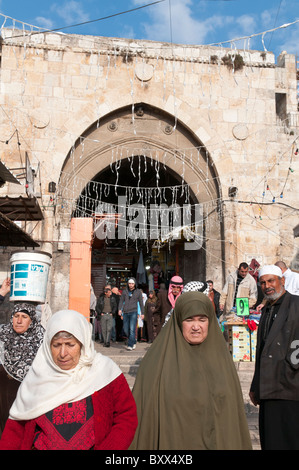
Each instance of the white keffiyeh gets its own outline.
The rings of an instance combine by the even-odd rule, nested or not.
[[[191,281],[185,285],[183,289],[182,294],[186,292],[190,292],[190,291],[194,292],[195,291],[202,292],[206,295],[208,295],[209,291],[209,287],[207,283],[206,282],[198,281]]]

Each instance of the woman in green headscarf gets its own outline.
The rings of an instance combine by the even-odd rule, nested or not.
[[[186,292],[180,296],[176,303],[173,315],[162,330],[140,364],[133,391],[137,407],[139,424],[130,450],[224,450],[228,449],[241,450],[251,449],[251,443],[238,376],[233,362],[222,334],[211,302],[207,296],[199,292]]]

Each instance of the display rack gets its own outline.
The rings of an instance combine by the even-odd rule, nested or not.
[[[234,362],[255,362],[255,356],[257,333],[257,329],[251,330],[247,324],[247,323],[238,322],[234,323],[227,323],[223,325],[227,333],[229,348],[231,354]]]

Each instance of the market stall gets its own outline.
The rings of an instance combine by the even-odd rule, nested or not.
[[[229,350],[232,356],[234,362],[238,362],[242,361],[253,362],[255,361],[255,356],[257,335],[257,331],[260,319],[260,312],[248,308],[248,299],[244,298],[240,299],[236,299],[236,307],[233,308],[228,316],[226,321],[221,322],[221,328],[228,343]]]

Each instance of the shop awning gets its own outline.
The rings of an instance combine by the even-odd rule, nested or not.
[[[0,186],[7,182],[17,184],[21,184],[20,182],[11,172],[5,165],[5,164],[0,161]]]
[[[0,212],[0,246],[11,246],[34,247],[39,247],[40,245],[31,238],[29,234],[28,234],[22,229]]]
[[[43,219],[43,215],[41,209],[37,200],[35,197],[27,197],[20,196],[14,197],[4,196],[0,198],[0,212],[4,215],[9,219],[13,221],[38,221]]]

